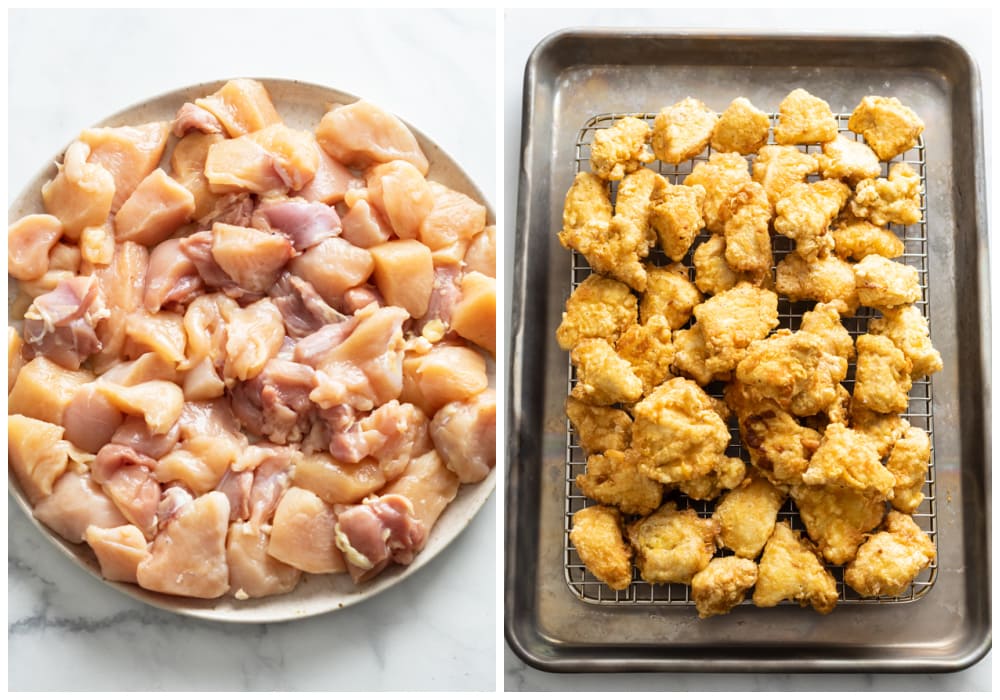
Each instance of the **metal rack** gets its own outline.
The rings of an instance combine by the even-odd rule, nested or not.
[[[572,514],[593,503],[576,488],[575,477],[585,472],[586,456],[567,418],[564,527],[564,570],[566,582],[575,595],[584,602],[599,605],[694,605],[689,586],[681,584],[651,584],[641,580],[637,569],[633,567],[633,581],[626,590],[615,591],[594,577],[583,565],[569,539]],[[916,147],[887,163],[882,163],[882,177],[886,176],[889,167],[898,162],[909,163],[921,178],[921,220],[910,226],[889,225],[906,246],[900,261],[917,269],[922,295],[916,305],[926,318],[929,299],[927,251],[926,180],[925,144],[921,136]],[[913,381],[907,412],[903,416],[913,425],[926,431],[931,438],[931,458],[923,490],[924,500],[913,518],[937,545],[932,386],[928,377]],[[840,604],[878,604],[911,602],[925,595],[938,577],[936,562],[920,573],[906,591],[894,597],[862,598],[843,582],[843,566],[827,566],[837,583]],[[592,116],[580,130],[576,143],[576,173],[589,169],[590,145],[595,131],[611,126],[614,121],[625,116],[640,117],[652,125],[656,113],[608,113]],[[673,184],[680,184],[699,161],[707,161],[713,151],[710,147],[694,159],[675,165],[655,161],[649,165]],[[798,329],[802,314],[813,306],[811,302],[793,302],[779,296],[779,328]],[[867,332],[868,320],[878,315],[871,307],[859,307],[857,315],[841,319],[853,339]],[[583,255],[573,251],[571,273],[571,289],[575,289],[592,272]],[[691,507],[705,518],[713,512],[713,502],[695,501],[681,494],[671,494],[680,509]],[[726,453],[749,462],[749,456],[742,446],[738,427],[730,420],[731,441]],[[793,502],[789,498],[778,513],[778,519],[790,521],[795,530],[805,531]],[[776,263],[794,249],[794,241],[779,235],[772,238]],[[693,279],[692,253],[709,235],[701,232],[683,261]],[[838,131],[849,138],[861,139],[847,128],[848,114],[838,114]],[[575,370],[567,358],[567,395],[575,384]],[[663,265],[670,262],[657,247],[649,257],[653,263]],[[855,363],[851,362],[845,387],[852,392]],[[819,144],[797,147],[808,153],[820,152]],[[778,114],[771,114],[771,144]],[[613,203],[617,192],[617,184],[612,182],[611,195]],[[710,395],[722,399],[721,391],[710,391]],[[724,548],[718,555],[732,554]]]

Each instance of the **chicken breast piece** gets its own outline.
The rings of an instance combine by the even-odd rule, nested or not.
[[[706,368],[714,374],[722,374],[734,370],[744,357],[748,348],[754,341],[762,339],[778,325],[777,296],[774,292],[741,282],[735,287],[710,298],[695,308],[693,312],[707,347]]]
[[[649,209],[649,223],[656,235],[663,251],[671,260],[678,262],[683,259],[698,233],[706,225],[702,213],[705,197],[705,189],[700,185],[691,186],[670,184],[664,177],[656,178],[650,198]]]
[[[851,429],[839,424],[831,424],[827,429],[819,446],[809,463],[809,467],[802,477],[803,483],[812,486],[839,486],[885,499],[891,496],[895,480],[893,476],[882,464],[875,449],[865,437]]]
[[[830,232],[834,240],[836,254],[842,258],[860,261],[869,255],[876,254],[886,258],[895,258],[903,255],[905,248],[903,241],[889,229],[875,225],[867,221],[848,216],[835,223]]]
[[[72,241],[78,240],[84,230],[89,227],[103,225],[111,212],[116,193],[115,177],[101,163],[89,162],[91,147],[79,140],[68,147],[55,178],[47,182],[42,188],[41,193],[46,212],[60,220],[63,236]]]
[[[776,268],[775,290],[780,294],[788,297],[790,301],[814,300],[834,304],[841,316],[853,316],[860,305],[853,266],[849,263],[835,256],[830,256],[809,261],[794,252],[785,256]]]
[[[342,554],[335,544],[335,529],[336,519],[333,509],[312,492],[294,486],[285,492],[278,504],[266,553],[284,563],[309,573],[335,573],[347,571]]]
[[[447,505],[455,499],[461,484],[459,477],[452,471],[448,469],[436,450],[432,449],[424,454],[411,460],[401,475],[380,491],[380,495],[393,494],[407,498],[412,504],[414,515],[424,526],[429,533]]]
[[[839,135],[836,139],[823,144],[822,153],[816,157],[823,178],[832,179],[838,179],[852,185],[864,179],[875,178],[881,174],[881,167],[878,156],[865,143]]]
[[[725,254],[726,263],[733,270],[752,273],[756,276],[768,275],[773,265],[772,247],[770,230],[771,206],[763,187],[755,181],[741,187],[723,206],[720,213],[724,220]]]
[[[141,531],[133,525],[127,525],[111,528],[104,528],[91,525],[85,530],[85,539],[96,555],[101,571],[101,575],[105,580],[137,583],[137,568],[149,555],[148,545]]]
[[[248,522],[235,522],[230,525],[226,546],[226,554],[229,573],[230,592],[239,600],[243,600],[287,593],[296,587],[301,577],[301,571],[270,556],[267,552],[270,536],[260,525]]]
[[[803,485],[792,486],[791,494],[797,506],[809,536],[819,548],[824,559],[831,564],[842,565],[853,559],[866,534],[881,523],[885,510],[885,500],[879,495],[857,491],[849,488],[828,485],[820,487]]]
[[[637,170],[655,158],[649,148],[651,129],[644,120],[633,117],[625,117],[616,121],[610,128],[599,129],[594,132],[590,153],[591,168],[596,175],[604,180],[620,180],[627,174]]]
[[[575,398],[596,405],[610,405],[622,402],[630,403],[640,399],[643,391],[643,382],[634,372],[630,363],[616,352],[613,346],[605,340],[597,338],[580,341],[571,351],[571,361],[577,371],[575,384],[571,395]]]
[[[694,308],[703,301],[697,287],[689,280],[687,267],[680,263],[674,263],[665,267],[647,266],[647,287],[639,302],[639,320],[645,325],[654,315],[662,315],[671,329],[676,330],[686,325],[692,314]]]
[[[724,492],[737,487],[744,481],[746,474],[746,464],[739,457],[723,457],[708,474],[689,480],[676,483],[676,488],[691,499],[703,501],[710,501],[716,499]]]
[[[562,316],[562,320],[556,331],[556,337],[561,348],[568,351],[583,340],[591,338],[602,338],[612,343],[631,325],[637,321],[638,302],[627,285],[596,273],[591,275],[573,291],[566,303],[566,309]]]
[[[429,428],[431,440],[447,467],[458,475],[462,483],[476,483],[486,478],[496,464],[496,394],[494,390],[488,389],[468,399],[447,404],[434,415]]]
[[[719,524],[718,546],[731,549],[737,556],[752,560],[756,559],[773,532],[779,510],[786,499],[786,491],[772,484],[768,479],[756,474],[742,484],[724,494],[716,505],[713,517]]]
[[[610,450],[624,451],[629,447],[631,439],[632,418],[623,410],[607,407],[594,406],[568,395],[565,405],[565,410],[576,434],[580,445],[588,454],[601,453]]]
[[[747,155],[758,152],[767,142],[770,125],[770,119],[766,113],[758,109],[744,97],[737,97],[721,114],[713,129],[710,142],[713,150],[719,152],[736,152],[742,155]]]
[[[673,105],[662,109],[655,119],[652,136],[652,145],[654,153],[659,160],[672,164],[678,164],[699,155],[708,145],[718,118],[716,113],[699,100],[688,97]]]
[[[855,560],[845,569],[844,581],[863,597],[888,596],[898,596],[906,590],[920,571],[929,566],[936,559],[936,549],[930,537],[907,515],[891,510],[887,515],[882,529],[860,546]]]
[[[881,160],[889,160],[916,146],[918,139],[924,128],[924,124],[914,111],[904,105],[896,97],[865,96],[852,113],[848,122],[848,128],[864,136],[865,140]]]
[[[673,368],[677,373],[692,379],[700,385],[705,386],[715,380],[728,379],[728,373],[717,376],[707,368],[707,364],[709,352],[700,327],[696,324],[688,328],[675,331],[673,336],[674,356]]]
[[[753,284],[765,283],[770,277],[769,269],[764,275],[760,276],[746,272],[739,272],[734,270],[728,265],[725,254],[726,248],[726,242],[723,235],[715,234],[696,248],[692,260],[695,271],[695,284],[698,290],[709,295],[721,293],[734,287],[741,282],[749,282]]]
[[[108,127],[87,129],[80,133],[80,141],[91,147],[87,162],[103,166],[114,177],[114,193],[111,205],[111,213],[115,213],[131,195],[142,180],[154,170],[162,158],[170,130],[170,122],[164,121],[134,126]]]
[[[879,255],[869,255],[854,266],[854,270],[859,299],[861,304],[879,309],[884,312],[888,309],[912,304],[920,299],[922,295],[918,271],[914,267],[889,260]]]
[[[612,449],[600,454],[592,454],[588,457],[586,473],[576,476],[576,485],[585,496],[599,503],[616,507],[624,514],[639,515],[647,515],[660,506],[664,491],[663,484],[649,478],[643,474],[627,452]]]
[[[848,360],[854,359],[855,355],[853,338],[841,322],[840,315],[835,305],[827,303],[819,302],[809,311],[802,314],[799,331],[816,334],[825,341],[824,351]]]
[[[712,616],[728,614],[732,609],[744,601],[746,595],[757,579],[757,565],[751,560],[735,556],[713,558],[706,567],[693,576],[691,584],[691,594],[700,618],[704,619]]]
[[[629,538],[636,554],[636,564],[643,580],[653,584],[668,583],[691,584],[692,577],[708,565],[716,550],[715,540],[718,530],[718,525],[713,518],[702,518],[692,509],[678,510],[675,503],[669,501],[653,513],[629,525],[627,529]]]
[[[833,250],[834,241],[828,230],[831,223],[839,213],[848,199],[850,188],[842,182],[835,180],[822,180],[814,183],[798,183],[789,187],[775,204],[776,217],[774,221],[774,230],[796,241],[796,252],[804,259],[809,261],[825,256]]]
[[[195,200],[192,192],[158,168],[143,179],[114,216],[116,240],[131,240],[147,246],[154,246],[169,237],[181,226],[189,221],[195,211]]]
[[[835,607],[838,597],[835,579],[823,565],[813,546],[792,530],[785,521],[778,522],[771,537],[768,541],[758,566],[758,575],[753,596],[753,604],[759,607],[773,607],[783,600],[797,601],[803,608],[810,604],[820,614],[829,614]]]
[[[818,172],[818,164],[815,156],[801,151],[794,146],[776,145],[767,145],[760,149],[752,164],[752,176],[754,181],[760,183],[764,188],[772,208],[792,185],[805,182],[808,175]]]
[[[633,324],[622,334],[615,346],[616,353],[631,365],[632,370],[642,383],[643,395],[647,395],[660,384],[671,376],[670,367],[674,359],[674,348],[671,341],[671,329],[664,316],[654,315],[645,324]]]
[[[904,413],[908,405],[908,393],[913,385],[910,376],[912,363],[887,337],[867,334],[857,338],[856,345],[858,355],[853,400],[869,409],[881,413]]]
[[[875,225],[882,226],[891,223],[906,225],[918,223],[923,217],[921,210],[921,177],[909,164],[900,162],[895,164],[889,169],[888,178],[866,179],[858,182],[850,206],[851,211],[856,217],[866,219]]]
[[[590,573],[613,589],[622,590],[627,589],[632,580],[632,549],[623,537],[621,512],[609,506],[597,505],[582,509],[573,515],[569,539],[581,561]]]
[[[323,149],[335,160],[349,167],[363,169],[375,164],[399,160],[410,162],[424,175],[428,173],[429,163],[412,132],[403,122],[393,115],[364,100],[360,100],[351,104],[335,106],[325,114],[316,130],[316,138]]]
[[[883,317],[872,319],[869,324],[869,333],[888,337],[903,353],[912,364],[911,375],[912,379],[918,379],[940,371],[943,366],[940,354],[933,346],[930,339],[928,321],[916,306],[907,305],[883,310]]]
[[[931,442],[927,433],[919,427],[909,426],[894,443],[886,465],[895,478],[893,492],[890,502],[895,509],[903,513],[913,513],[918,509],[924,498],[923,489],[928,473],[931,450]]]
[[[787,95],[779,105],[778,123],[774,131],[775,140],[780,144],[796,144],[823,143],[834,140],[838,133],[838,126],[828,103],[824,100],[811,94],[803,88],[797,88]]]
[[[19,280],[31,280],[41,278],[49,269],[49,256],[52,249],[63,235],[63,226],[59,219],[49,214],[33,214],[21,218],[8,226],[8,274]]]
[[[737,153],[713,153],[706,162],[697,162],[692,171],[684,180],[683,184],[692,187],[700,184],[705,190],[705,199],[703,207],[703,213],[706,227],[713,233],[723,233],[724,225],[720,210],[723,205],[742,186],[749,183],[751,179],[746,159]]]

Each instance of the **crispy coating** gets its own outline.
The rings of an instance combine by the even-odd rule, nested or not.
[[[677,164],[694,157],[703,151],[708,145],[718,118],[716,113],[699,100],[688,97],[673,105],[662,109],[655,119],[652,137],[652,144],[655,157],[666,163]]]
[[[587,461],[586,473],[576,477],[576,485],[585,496],[600,503],[617,507],[623,514],[647,515],[659,506],[663,496],[664,485],[643,475],[628,453],[616,450],[609,450],[602,454],[591,454]]]
[[[823,178],[842,180],[852,185],[863,179],[877,178],[881,173],[881,167],[878,156],[863,142],[838,135],[835,140],[823,144],[822,153],[816,157]]]
[[[834,240],[836,254],[844,259],[863,260],[867,255],[877,254],[889,259],[901,256],[905,249],[903,241],[891,230],[853,217],[843,217],[830,229]]]
[[[743,358],[749,345],[756,340],[763,338],[778,325],[777,296],[774,292],[741,282],[735,287],[712,297],[695,308],[693,312],[707,347],[706,369],[716,375],[731,372]]]
[[[709,564],[692,578],[691,587],[692,597],[700,618],[704,619],[712,616],[727,614],[736,606],[743,602],[749,590],[757,580],[757,566],[753,561],[736,556],[712,558]]]
[[[661,315],[654,315],[644,324],[635,324],[625,331],[616,343],[616,350],[620,356],[629,362],[635,375],[642,381],[643,395],[647,395],[660,384],[671,376],[670,367],[674,359],[674,349],[671,339],[671,329],[665,317]]]
[[[603,180],[621,180],[626,174],[637,170],[654,159],[653,155],[649,148],[651,129],[644,120],[633,117],[625,117],[615,122],[610,128],[595,131],[591,147],[591,169]]]
[[[859,548],[856,558],[845,570],[844,581],[863,597],[886,596],[897,596],[904,592],[920,571],[930,565],[936,557],[936,548],[927,534],[922,531],[909,515],[891,511],[887,515],[881,531],[872,536]]]
[[[799,183],[789,187],[775,205],[776,217],[773,224],[776,231],[796,241],[796,252],[807,262],[826,255],[834,248],[834,240],[828,229],[846,202],[850,193],[849,187],[838,180],[823,180],[813,183]]]
[[[914,513],[924,499],[922,491],[928,471],[931,449],[931,443],[928,434],[919,427],[910,426],[894,444],[887,463],[888,470],[893,474],[895,481],[891,503],[896,510],[905,513]]]
[[[780,144],[794,144],[823,143],[834,140],[838,133],[838,126],[828,103],[824,100],[811,94],[802,88],[797,88],[787,95],[779,105],[778,125],[774,128],[775,141]]]
[[[857,338],[856,347],[858,355],[853,401],[879,413],[904,413],[909,405],[907,396],[912,386],[910,374],[912,363],[887,337],[867,334]]]
[[[921,220],[921,184],[919,175],[908,163],[896,163],[889,169],[888,178],[864,179],[857,184],[850,208],[854,216],[868,220],[875,225],[882,226],[891,223],[906,225],[915,224]]]
[[[620,356],[608,342],[601,338],[593,338],[580,341],[571,352],[571,361],[577,369],[577,381],[570,396],[594,405],[609,405],[622,402],[629,403],[637,400],[642,396],[643,385],[641,380],[635,375],[629,362]]]
[[[703,186],[672,185],[664,178],[660,177],[656,182],[650,197],[649,222],[656,234],[660,245],[665,254],[673,261],[679,261],[683,259],[698,233],[706,225],[702,214],[706,192]]]
[[[744,97],[738,97],[723,111],[713,129],[710,142],[713,150],[719,152],[736,152],[742,155],[748,155],[761,149],[767,142],[770,124],[770,119],[766,113],[758,109]]]
[[[565,407],[566,413],[578,437],[579,443],[588,454],[598,453],[613,450],[625,451],[630,444],[632,419],[625,411],[608,407],[593,406],[570,396],[566,400]]]
[[[895,413],[879,413],[868,408],[858,402],[852,402],[850,409],[850,427],[868,438],[881,459],[885,458],[890,452],[896,441],[909,426],[908,422]]]
[[[723,235],[715,234],[696,248],[692,260],[695,270],[695,284],[700,291],[706,294],[717,294],[732,288],[738,283],[745,280],[748,276],[733,270],[726,261],[725,255],[726,243]]]
[[[620,235],[629,239],[644,239],[646,243],[645,250],[639,253],[640,257],[646,257],[650,246],[655,243],[656,235],[650,225],[651,195],[657,187],[667,182],[661,175],[647,168],[641,168],[623,178],[619,185],[610,230],[611,236]]]
[[[786,491],[774,485],[767,479],[760,475],[755,475],[740,486],[724,494],[717,504],[713,517],[719,522],[720,528],[718,544],[732,550],[737,556],[749,559],[756,559],[774,530],[778,513],[786,498]]]
[[[706,567],[716,551],[715,538],[719,527],[712,518],[702,518],[692,509],[678,511],[675,503],[669,501],[653,513],[629,525],[627,529],[629,539],[636,554],[636,564],[643,579],[650,583],[677,583],[690,584],[693,576]]]
[[[591,274],[572,293],[566,303],[566,309],[555,335],[562,350],[570,350],[582,340],[590,338],[603,338],[613,343],[637,319],[638,301],[625,284],[598,274]]]
[[[639,303],[639,318],[642,323],[647,323],[654,315],[663,315],[672,331],[683,327],[691,317],[694,307],[701,303],[702,297],[696,286],[689,280],[687,267],[680,263],[673,263],[665,267],[647,266],[647,286]]]
[[[705,190],[705,197],[703,209],[705,224],[710,232],[722,234],[724,230],[724,222],[721,216],[720,209],[738,189],[752,181],[750,176],[747,160],[737,153],[713,153],[707,162],[699,161],[684,181],[684,185],[690,186],[701,185]]]
[[[825,340],[824,350],[829,353],[843,358],[848,361],[855,358],[854,343],[850,334],[840,321],[840,315],[835,305],[821,302],[815,305],[813,309],[804,313],[801,318],[800,331],[812,333],[821,337]]]
[[[720,213],[724,220],[725,258],[728,266],[734,270],[762,274],[769,273],[773,263],[772,248],[770,231],[771,207],[764,189],[759,183],[753,182],[744,185],[733,194],[722,206]]]
[[[783,600],[797,601],[803,608],[810,604],[820,614],[827,614],[833,610],[838,599],[836,583],[832,575],[825,568],[812,545],[791,529],[787,522],[778,522],[766,545],[758,567],[758,576],[752,600],[757,607],[773,607]]]
[[[806,261],[796,253],[790,253],[776,267],[775,290],[792,301],[813,300],[833,304],[843,316],[853,316],[859,305],[859,301],[853,265],[835,256],[830,256],[812,261]]]
[[[769,145],[761,148],[753,163],[752,170],[753,180],[761,184],[765,190],[772,208],[783,195],[788,188],[797,183],[804,183],[808,175],[818,172],[818,163],[815,156],[801,151],[793,146]]]
[[[584,508],[573,515],[572,527],[569,538],[582,562],[593,575],[615,590],[623,590],[631,584],[632,562],[632,549],[623,537],[621,513],[613,507],[598,505]]]
[[[880,160],[889,160],[916,146],[918,139],[924,128],[924,123],[912,110],[893,97],[865,96],[852,113],[848,122],[848,128],[862,135]]]
[[[911,376],[915,380],[939,371],[943,366],[940,354],[933,346],[930,339],[928,321],[916,306],[907,305],[883,310],[883,317],[870,320],[868,331],[873,334],[886,336],[897,346],[912,363]]]
[[[559,241],[565,248],[578,250],[585,255],[595,243],[607,237],[612,215],[612,205],[606,183],[592,173],[581,172],[577,174],[564,200],[563,219],[563,228],[558,234]]]
[[[803,484],[814,486],[838,486],[885,498],[891,495],[894,483],[894,477],[882,464],[875,449],[866,437],[840,424],[831,424],[827,429],[819,446],[809,463],[809,467],[802,477]]]
[[[674,378],[663,383],[633,408],[632,444],[641,463],[640,467],[649,477],[668,484],[692,479],[708,474],[722,458],[730,439],[730,433],[707,394],[695,383],[685,378]]]
[[[860,303],[884,311],[892,308],[911,304],[921,298],[918,271],[914,267],[889,260],[879,255],[869,255],[854,266],[855,279]]]
[[[842,565],[853,559],[866,534],[878,526],[885,512],[885,500],[877,495],[837,486],[814,486],[798,485],[791,488],[791,492],[809,536],[819,548],[825,560],[834,565]]]
[[[692,379],[702,386],[725,377],[716,377],[706,366],[708,350],[700,327],[696,324],[688,328],[675,331],[673,337],[674,353],[674,369],[679,373]]]
[[[851,393],[840,383],[836,388],[837,395],[836,399],[818,413],[811,416],[804,417],[803,422],[806,426],[821,433],[825,431],[830,424],[836,423],[849,427]]]
[[[707,501],[717,499],[723,492],[738,487],[746,478],[746,465],[741,458],[734,457],[723,457],[709,474],[676,484],[678,490],[693,499]]]

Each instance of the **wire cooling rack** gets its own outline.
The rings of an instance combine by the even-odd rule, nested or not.
[[[593,503],[576,488],[575,478],[586,471],[586,455],[571,424],[567,419],[564,528],[564,569],[566,581],[573,593],[584,602],[600,605],[694,605],[689,586],[681,584],[650,584],[641,579],[637,568],[633,566],[633,581],[626,590],[616,591],[597,579],[584,567],[569,538],[573,514]],[[917,268],[922,296],[916,304],[926,318],[929,293],[927,268],[926,168],[924,139],[921,135],[916,147],[887,163],[882,163],[882,177],[886,176],[890,165],[905,161],[919,174],[921,181],[921,218],[918,223],[906,226],[892,224],[888,227],[904,242],[904,252],[899,261]],[[937,545],[932,386],[928,377],[913,381],[907,412],[903,416],[913,425],[924,429],[931,438],[931,459],[923,490],[924,500],[913,518]],[[843,582],[843,566],[827,566],[836,581],[840,604],[878,604],[911,602],[925,595],[934,584],[937,574],[936,564],[930,564],[901,595],[862,598]],[[652,126],[656,113],[607,113],[592,116],[580,130],[576,144],[575,161],[576,172],[589,170],[590,146],[595,130],[611,127],[614,121],[626,116],[641,118]],[[680,184],[699,161],[707,161],[713,151],[710,147],[699,156],[676,165],[655,161],[648,165],[674,184]],[[812,307],[812,302],[792,302],[779,295],[779,327],[797,331],[803,313]],[[841,319],[853,339],[866,332],[869,320],[879,314],[869,307],[859,307],[856,316]],[[691,507],[704,518],[712,514],[715,502],[698,501],[675,492],[666,498],[676,501],[680,509]],[[573,251],[570,288],[574,289],[593,272],[584,257]],[[729,422],[731,441],[726,454],[741,457],[749,466],[749,454],[744,450],[734,416]],[[795,530],[804,532],[805,528],[792,500],[788,499],[779,512],[778,519],[789,521]],[[795,248],[794,240],[776,234],[772,240],[776,263]],[[708,239],[708,233],[701,232],[683,261],[693,281],[692,254],[699,244]],[[847,138],[861,139],[846,127],[850,114],[838,114],[838,131]],[[657,247],[651,254],[650,261],[661,266],[670,262]],[[853,393],[855,363],[851,361],[845,387]],[[567,394],[575,382],[575,368],[568,362]],[[819,144],[797,147],[807,153],[821,152]],[[715,398],[722,398],[721,389],[710,385],[706,390]],[[774,143],[773,128],[777,123],[777,114],[771,114],[770,143]],[[613,182],[611,190],[612,203],[617,195],[617,184]],[[733,552],[722,548],[716,556],[725,556]],[[810,180],[820,179],[818,175],[811,175]],[[754,154],[747,157],[752,164]]]

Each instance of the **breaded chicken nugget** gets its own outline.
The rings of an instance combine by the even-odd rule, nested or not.
[[[603,180],[620,180],[627,174],[637,170],[655,158],[648,145],[651,137],[651,128],[644,120],[633,117],[625,117],[616,121],[610,128],[595,130],[591,147],[591,169]]]
[[[671,329],[665,317],[661,315],[654,315],[644,324],[635,324],[625,331],[619,339],[615,347],[619,355],[630,363],[633,372],[640,378],[643,388],[643,395],[647,395],[661,383],[671,377],[670,367],[674,359],[674,348],[671,341]]]
[[[907,421],[895,413],[879,413],[868,408],[859,402],[852,402],[850,410],[850,427],[868,438],[879,455],[880,459],[884,459],[890,452],[896,441],[910,425]]]
[[[689,280],[687,267],[680,263],[673,263],[665,267],[647,266],[647,287],[639,303],[639,318],[643,324],[656,315],[663,315],[672,331],[683,327],[691,317],[694,307],[701,303],[702,297],[696,286]]]
[[[855,279],[860,303],[884,311],[892,308],[911,304],[920,299],[921,295],[918,271],[914,267],[889,260],[879,255],[869,255],[854,266]]]
[[[614,450],[625,451],[630,444],[632,419],[625,411],[608,407],[593,406],[570,396],[566,398],[565,409],[568,417],[578,437],[579,443],[587,453],[591,454]]]
[[[720,209],[738,189],[752,181],[750,175],[746,159],[736,153],[713,153],[707,162],[698,162],[684,181],[684,185],[691,186],[701,185],[706,190],[703,211],[706,228],[713,233],[724,233],[724,221],[721,216]]]
[[[875,225],[882,226],[891,223],[906,225],[915,224],[921,220],[921,183],[919,174],[907,163],[897,163],[889,169],[888,178],[864,179],[857,184],[850,206],[851,211],[856,217],[866,219]]]
[[[822,180],[814,183],[799,183],[789,187],[775,205],[776,217],[774,221],[775,231],[795,240],[797,254],[808,261],[825,256],[834,249],[834,241],[828,230],[830,225],[844,206],[850,193],[849,187],[838,180]]]
[[[757,580],[757,566],[753,561],[735,556],[713,558],[709,564],[692,578],[691,587],[692,597],[700,618],[704,619],[716,615],[728,614],[733,608],[743,602],[749,590]]]
[[[756,474],[740,486],[724,494],[717,504],[713,517],[719,522],[720,528],[718,544],[732,550],[737,556],[749,559],[756,559],[774,530],[778,513],[786,498],[786,491],[774,485],[760,474]]]
[[[775,484],[787,485],[801,482],[802,475],[807,469],[811,458],[821,442],[821,434],[815,430],[799,424],[792,415],[780,409],[762,409],[741,416],[739,420],[741,438],[751,457],[751,463]]]
[[[893,231],[852,216],[846,216],[834,223],[830,232],[834,240],[836,254],[842,258],[860,261],[869,255],[877,254],[887,258],[896,258],[904,253],[905,245]]]
[[[662,109],[655,119],[652,137],[652,144],[655,157],[666,163],[677,164],[695,157],[707,147],[718,118],[716,113],[699,100],[688,97],[673,105]]]
[[[623,514],[647,515],[659,507],[663,494],[664,488],[662,484],[649,478],[640,472],[635,461],[631,459],[627,452],[609,449],[606,453],[590,455],[587,461],[586,473],[576,477],[576,485],[585,496],[600,503],[617,507]]]
[[[570,540],[585,567],[596,577],[615,590],[625,590],[632,581],[631,548],[623,537],[622,526],[622,514],[616,509],[608,506],[598,505],[582,509],[573,515],[571,531],[569,535]]]
[[[816,334],[825,340],[824,350],[829,353],[843,358],[848,361],[854,359],[855,355],[853,338],[841,322],[839,312],[834,304],[818,302],[811,311],[805,312],[802,316],[799,331]]]
[[[920,571],[929,566],[936,558],[936,548],[928,535],[922,531],[909,515],[891,511],[887,515],[881,531],[871,537],[859,548],[856,558],[845,570],[844,581],[861,595],[866,597],[883,596],[896,596],[902,594],[912,582]]]
[[[822,154],[817,156],[817,161],[823,178],[838,179],[852,185],[863,179],[877,178],[881,173],[881,166],[875,153],[865,143],[839,135],[836,139],[823,144]]]
[[[751,275],[733,270],[728,264],[725,257],[726,243],[723,235],[715,234],[696,248],[692,260],[695,271],[695,284],[700,291],[706,294],[718,294],[734,287],[741,281],[750,281]]]
[[[916,511],[924,499],[922,491],[928,471],[931,449],[931,443],[928,434],[919,427],[910,426],[894,444],[886,466],[896,479],[891,502],[894,508],[902,513],[912,513]]]
[[[836,581],[820,560],[812,544],[805,540],[784,521],[778,523],[766,545],[758,567],[758,576],[752,600],[757,607],[772,607],[784,600],[796,601],[803,607],[810,605],[820,614],[827,614],[833,610],[838,599]]]
[[[794,146],[768,145],[761,148],[753,163],[752,170],[753,180],[761,184],[765,190],[772,208],[783,195],[788,188],[797,183],[804,183],[808,175],[818,172],[818,164],[815,156],[801,151]]]
[[[916,146],[920,135],[925,125],[912,109],[905,106],[895,97],[865,96],[852,113],[848,122],[848,128],[862,135],[880,160],[889,160]]]
[[[912,363],[887,337],[867,334],[857,338],[856,347],[858,355],[853,400],[859,404],[879,413],[904,413],[909,405],[907,396],[912,386],[910,375]]]
[[[866,534],[878,526],[885,512],[885,499],[875,494],[832,485],[820,486],[797,485],[792,487],[791,495],[797,506],[809,536],[819,548],[824,559],[831,564],[842,565],[853,559]]]
[[[763,338],[778,325],[777,296],[774,292],[741,282],[734,288],[713,296],[694,309],[694,315],[701,330],[708,352],[706,359],[706,368],[715,375],[733,371],[746,354],[747,347],[755,341]]]
[[[674,368],[678,373],[690,378],[700,385],[704,386],[721,377],[717,377],[707,368],[706,364],[709,353],[700,326],[696,324],[688,328],[675,331],[673,337],[674,353]]]
[[[593,338],[580,341],[571,352],[571,361],[577,369],[577,381],[570,396],[594,405],[609,405],[622,402],[628,403],[638,400],[642,395],[643,385],[641,380],[635,375],[629,362],[616,353],[613,347],[603,338]]]
[[[589,250],[607,237],[612,215],[612,205],[606,183],[592,173],[581,172],[577,174],[564,200],[563,221],[563,228],[558,234],[559,241],[565,248],[578,250],[586,255]]]
[[[760,275],[769,273],[773,263],[772,249],[770,229],[771,207],[763,187],[755,181],[742,186],[724,203],[720,210],[720,215],[724,220],[725,254],[727,265],[734,270],[751,272]]]
[[[570,350],[582,340],[589,338],[603,338],[613,343],[631,325],[637,321],[638,301],[625,284],[598,274],[592,274],[572,292],[566,303],[566,309],[555,335],[562,350]]]
[[[746,464],[739,457],[723,457],[711,472],[703,476],[675,484],[678,490],[694,500],[708,501],[719,497],[723,492],[738,487],[746,478]]]
[[[820,445],[810,460],[809,467],[802,476],[803,483],[812,486],[837,486],[863,492],[885,499],[891,495],[895,479],[882,464],[874,448],[867,438],[851,429],[839,424],[831,424],[823,435]]]
[[[767,114],[755,107],[750,101],[743,97],[738,97],[723,111],[715,125],[711,137],[711,148],[719,152],[736,152],[742,155],[748,155],[756,152],[767,143],[770,124],[770,119]]]
[[[853,265],[835,256],[829,256],[812,261],[806,261],[796,253],[791,253],[778,263],[776,270],[775,288],[778,293],[788,297],[790,301],[812,300],[830,303],[844,316],[853,316],[860,302],[858,296]]]
[[[627,526],[628,536],[636,554],[636,564],[643,579],[650,583],[677,583],[690,584],[693,576],[707,566],[716,550],[715,539],[719,527],[712,518],[702,518],[692,509],[678,511],[675,503],[669,502],[650,515]]]
[[[940,354],[933,346],[930,339],[928,321],[916,306],[907,305],[884,310],[882,318],[871,319],[868,331],[873,334],[886,336],[897,346],[912,363],[911,376],[915,380],[939,371],[943,366]]]
[[[838,133],[838,125],[827,102],[801,88],[797,88],[787,95],[779,105],[778,123],[774,132],[776,142],[780,144],[794,144],[823,143],[834,140]]]
[[[671,260],[678,261],[683,259],[698,233],[706,225],[702,214],[705,198],[705,188],[700,185],[691,186],[670,184],[665,178],[660,177],[656,182],[650,198],[649,221],[658,238],[661,248]]]

